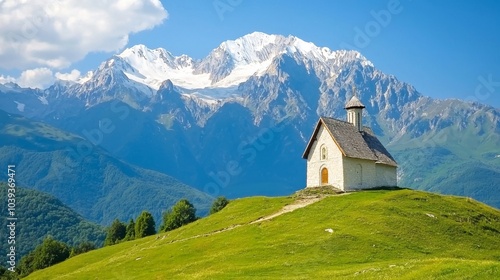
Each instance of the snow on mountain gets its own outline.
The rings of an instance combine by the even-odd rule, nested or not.
[[[484,182],[484,178],[499,178],[500,110],[488,106],[457,100],[436,100],[421,95],[414,87],[378,70],[358,52],[343,50],[334,51],[320,47],[292,36],[269,35],[257,32],[221,44],[201,60],[195,60],[186,55],[175,56],[163,49],[149,49],[143,45],[134,46],[111,58],[77,82],[58,81],[48,89],[24,89],[13,83],[0,85],[0,110],[57,124],[76,133],[97,128],[98,119],[113,118],[114,132],[106,135],[101,146],[123,159],[138,165],[177,176],[184,181],[197,186],[207,186],[216,170],[226,170],[228,161],[234,160],[241,164],[241,174],[233,177],[221,190],[235,197],[278,190],[284,193],[291,193],[290,187],[304,181],[303,162],[300,155],[319,115],[345,119],[344,105],[351,96],[355,86],[357,95],[365,105],[363,121],[393,150],[401,165],[399,175],[403,186],[438,189],[461,195],[473,195],[498,207],[500,201],[491,199],[497,193],[491,193],[491,186],[499,184],[493,179]],[[110,101],[119,101],[129,104],[127,120],[119,121],[114,102],[104,106],[94,106]],[[254,174],[265,174],[265,185]],[[253,153],[252,160],[245,160],[246,151]],[[456,174],[443,182],[442,174]],[[243,186],[252,186],[252,190],[244,190]],[[279,131],[272,129],[279,125]]]
[[[242,65],[265,61],[269,59],[269,57],[272,53],[273,47],[278,46],[280,41],[284,38],[283,36],[271,35],[259,32],[255,32],[237,39],[233,41],[229,40],[222,43],[219,48],[220,48],[228,52],[236,63],[236,65]]]
[[[227,88],[229,92],[236,86],[246,81],[252,76],[262,76],[272,64],[273,60],[284,54],[288,54],[308,65],[321,75],[326,77],[334,75],[338,70],[338,66],[348,61],[360,61],[364,65],[374,66],[359,53],[354,51],[332,51],[327,48],[322,48],[293,36],[270,35],[259,32],[255,32],[237,39],[224,42],[203,59],[197,61],[186,55],[176,56],[162,48],[150,49],[143,45],[137,45],[127,49],[115,57],[115,60],[123,60],[122,70],[128,79],[148,86],[157,91],[163,81],[170,79],[175,85],[188,90],[196,90],[220,88]]]
[[[193,70],[194,60],[186,55],[174,56],[169,52],[162,48],[150,49],[143,45],[137,45],[123,51],[118,57],[131,66],[131,69],[123,69],[123,71],[128,78],[134,81],[147,85],[157,91],[162,82],[169,79],[176,85],[186,88],[202,88],[210,84],[210,80],[208,79],[208,75],[193,75]]]
[[[201,89],[206,88],[229,87],[236,85],[244,81],[249,77],[255,74],[259,74],[264,71],[269,66],[270,61],[247,63],[248,64],[239,63],[235,69],[231,69],[231,74],[220,81],[214,82],[210,75],[212,69],[208,68],[204,71],[196,71],[197,67],[199,70],[202,64],[211,65],[208,61],[210,57],[204,60],[196,62],[190,57],[183,55],[177,57],[165,50],[161,48],[151,50],[142,45],[138,45],[125,50],[117,56],[121,58],[133,68],[124,70],[125,75],[132,80],[147,85],[156,91],[164,80],[169,79],[177,86],[187,89]],[[213,63],[217,64],[221,61],[217,56]]]
[[[253,81],[267,88],[267,83],[258,82],[259,78],[267,76],[275,77],[282,71],[307,71],[300,75],[312,75],[327,86],[333,85],[336,79],[345,69],[354,65],[373,68],[372,64],[358,52],[345,50],[333,51],[325,47],[319,47],[310,42],[306,42],[294,36],[271,35],[259,32],[255,32],[233,40],[229,40],[222,43],[201,60],[196,60],[186,55],[175,56],[163,48],[150,49],[140,44],[129,48],[105,61],[95,71],[90,71],[73,82],[58,80],[45,94],[48,99],[38,100],[44,104],[64,95],[80,100],[88,107],[116,98],[136,108],[146,106],[149,99],[156,95],[164,81],[169,80],[178,88],[185,100],[190,100],[195,104],[203,104],[214,110],[228,102],[248,103],[249,98],[244,96],[252,92],[251,86],[245,84]],[[270,103],[277,98],[277,91],[271,92],[262,87],[261,95],[254,100],[266,99]],[[282,69],[284,61],[292,68]],[[308,91],[316,91],[319,85],[313,88]],[[313,103],[305,107],[314,107]]]
[[[92,78],[94,74],[93,71],[88,71],[85,75],[79,78],[76,82],[79,84],[83,84],[88,81]]]
[[[61,93],[77,97],[86,101],[87,106],[108,100],[111,96],[123,94],[127,92],[141,99],[148,98],[155,94],[165,80],[171,80],[173,84],[182,89],[184,94],[192,94],[200,100],[212,103],[218,100],[233,101],[242,97],[237,88],[252,77],[261,77],[267,74],[275,74],[279,60],[284,56],[292,57],[297,63],[306,67],[308,72],[312,72],[321,80],[327,83],[339,75],[345,65],[351,63],[359,63],[363,66],[374,66],[358,52],[341,50],[333,51],[325,47],[322,48],[293,36],[271,35],[259,32],[255,32],[233,40],[225,41],[201,60],[196,60],[186,55],[175,56],[163,48],[150,49],[143,45],[135,45],[112,57],[100,65],[98,69],[88,72],[77,80],[73,82],[57,80],[53,87],[59,83],[57,94],[53,93],[51,98],[57,98]],[[107,96],[98,96],[111,89],[115,90]],[[129,103],[136,103],[136,99]]]

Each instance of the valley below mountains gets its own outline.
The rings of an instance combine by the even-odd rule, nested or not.
[[[163,49],[150,49],[142,45],[133,46],[103,62],[98,68],[76,81],[58,81],[47,89],[22,88],[13,83],[0,85],[0,107],[3,124],[0,163],[19,165],[19,181],[24,174],[24,185],[53,194],[85,217],[106,224],[116,217],[124,219],[136,216],[137,203],[122,211],[96,212],[91,204],[111,209],[110,202],[120,204],[133,198],[147,202],[143,208],[153,208],[161,204],[163,210],[181,197],[196,198],[197,208],[207,211],[210,198],[221,195],[233,198],[256,195],[287,195],[305,186],[305,162],[301,156],[319,115],[345,120],[344,105],[353,94],[353,88],[365,106],[364,125],[371,127],[399,164],[398,175],[399,186],[471,197],[500,209],[500,110],[491,106],[454,99],[439,100],[424,96],[411,85],[379,70],[359,52],[344,50],[335,51],[289,36],[272,35],[256,32],[231,41],[224,42],[200,61],[186,55],[176,56]],[[15,128],[14,119],[29,123],[22,131],[33,131],[33,122],[66,136],[56,141],[49,141],[53,135],[44,134],[42,142]],[[138,187],[127,197],[122,196],[131,183]],[[79,162],[68,170],[68,157]],[[59,172],[53,168],[54,164],[60,166]]]

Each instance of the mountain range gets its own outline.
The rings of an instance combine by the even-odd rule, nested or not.
[[[169,175],[212,196],[223,195],[234,197],[253,195],[281,195],[290,193],[305,186],[305,163],[300,156],[319,116],[345,119],[344,105],[355,92],[366,107],[364,111],[364,124],[371,127],[399,163],[399,186],[473,197],[496,207],[500,205],[500,110],[491,106],[454,99],[440,100],[424,96],[411,85],[379,70],[358,51],[340,50],[334,51],[291,36],[272,35],[256,32],[237,39],[224,42],[202,59],[194,59],[186,55],[176,56],[164,49],[149,49],[143,45],[133,46],[101,63],[98,68],[76,81],[58,81],[47,89],[22,88],[12,83],[0,85],[0,109],[43,123],[85,139],[90,145],[90,155],[101,150],[118,160]]]
[[[68,206],[86,219],[108,226],[115,218],[125,221],[138,216],[141,211],[146,210],[151,212],[159,225],[161,221],[162,212],[168,209],[180,199],[187,198],[197,207],[199,215],[206,215],[213,198],[162,173],[134,166],[115,158],[101,148],[94,146],[84,138],[61,130],[41,122],[37,122],[18,115],[10,114],[0,110],[0,162],[1,166],[15,165],[16,185],[51,194],[58,199],[58,203]],[[19,207],[26,212],[34,210],[32,204],[19,202]],[[7,173],[0,175],[0,181],[7,181]]]

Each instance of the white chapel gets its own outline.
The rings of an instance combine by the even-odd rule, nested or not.
[[[347,115],[347,121],[338,120],[332,118],[320,117],[316,125],[312,135],[303,154],[303,158],[307,160],[307,187],[313,187],[330,185],[344,191],[380,187],[388,187],[397,186],[397,163],[374,134],[371,129],[362,125],[362,114],[365,107],[358,98],[354,95],[346,105]]]

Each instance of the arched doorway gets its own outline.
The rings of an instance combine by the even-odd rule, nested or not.
[[[327,185],[328,183],[328,169],[325,167],[321,169],[321,185]]]

